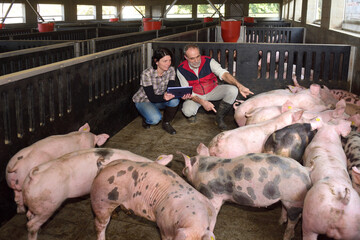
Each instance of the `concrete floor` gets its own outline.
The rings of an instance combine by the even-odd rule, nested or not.
[[[174,154],[174,158],[169,167],[180,175],[184,165],[182,156],[175,153],[178,150],[190,156],[196,155],[196,148],[200,142],[208,144],[213,137],[220,132],[214,124],[215,115],[210,113],[199,113],[195,124],[189,124],[179,111],[172,124],[177,131],[177,135],[171,135],[162,130],[161,125],[153,126],[147,130],[141,128],[141,117],[137,118],[105,143],[105,147],[124,149],[129,150],[137,154],[153,159],[162,154]],[[272,240],[282,239],[285,226],[278,225],[281,209],[280,203],[267,208],[252,208],[239,206],[232,204],[224,204],[218,216],[214,232],[217,240],[259,240],[263,239]],[[85,197],[67,200],[50,220],[42,226],[38,236],[38,240],[52,240],[56,239],[67,240],[89,240],[96,239],[93,217],[89,197]],[[107,229],[106,235],[108,240],[116,239],[123,240],[161,240],[156,224],[140,217],[127,215],[119,210],[114,212],[112,219]],[[27,239],[26,220],[25,214],[18,214],[0,228],[0,240],[11,239],[23,240]],[[301,221],[296,228],[296,235],[294,239],[301,240]],[[236,127],[232,116],[228,115],[226,121],[230,126]]]

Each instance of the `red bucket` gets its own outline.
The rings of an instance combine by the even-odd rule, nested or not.
[[[235,21],[222,21],[221,24],[221,35],[224,42],[237,42],[238,38],[239,40],[240,33],[241,21],[237,21],[233,20]]]
[[[142,21],[143,23],[149,21],[153,19],[151,18],[144,18],[146,17],[142,18]]]
[[[254,23],[254,18],[252,17],[244,17],[244,22],[247,23]]]
[[[54,23],[52,22],[48,22],[50,23],[38,23],[38,28],[39,32],[50,32],[54,30]]]
[[[143,22],[144,26],[144,31],[159,30],[161,29],[162,23],[161,21],[154,21],[153,20],[149,21]]]
[[[0,29],[1,29],[5,26],[4,25],[2,22],[0,25]]]
[[[205,17],[204,20],[204,22],[213,22],[213,18],[211,17]]]
[[[119,20],[119,18],[111,18],[110,17],[109,22],[118,22]]]

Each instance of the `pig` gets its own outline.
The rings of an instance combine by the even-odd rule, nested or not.
[[[281,106],[274,106],[257,108],[253,111],[246,115],[246,125],[257,123],[271,119],[279,115],[284,112],[292,109],[297,110],[292,102],[288,100]],[[308,110],[310,111],[304,111],[302,118],[302,122],[309,123],[313,118],[320,117],[325,123],[333,119],[341,118],[342,119],[346,119],[350,116],[345,113],[346,105],[345,101],[341,100],[336,103],[335,109],[329,110],[325,110],[320,112]]]
[[[17,213],[25,213],[25,208],[23,204],[22,191],[22,187],[24,180],[29,172],[33,167],[61,156],[68,153],[79,150],[92,148],[96,145],[100,146],[104,144],[109,137],[109,135],[105,134],[96,135],[90,132],[90,126],[86,122],[77,132],[73,132],[63,135],[53,135],[38,141],[16,153],[9,161],[6,168],[6,180],[9,187],[15,191],[15,201],[17,205]]]
[[[91,185],[98,171],[98,164],[102,164],[98,160],[108,163],[121,158],[125,158],[132,161],[145,162],[152,162],[152,160],[125,150],[106,148],[93,148],[74,152],[64,155],[59,158],[44,163],[33,168],[25,180],[23,186],[23,190],[24,202],[28,208],[27,216],[28,220],[27,226],[28,232],[28,239],[33,240],[37,239],[38,230],[53,214],[67,198],[76,198],[90,193]],[[160,155],[157,161],[162,164],[166,164],[172,160],[173,155]]]
[[[360,100],[359,96],[353,93],[351,93],[345,90],[335,89],[331,89],[329,90],[334,97],[335,98],[338,100],[344,99],[347,103],[349,103],[360,106]]]
[[[310,142],[314,136],[318,128],[322,126],[322,122],[328,122],[334,119],[345,119],[348,117],[345,113],[344,115],[345,103],[343,99],[336,104],[336,109],[332,110],[327,110],[319,113],[307,111],[304,111],[302,118],[302,123],[298,123],[290,125],[276,131],[268,137],[264,145],[263,152],[268,153],[276,154],[281,156],[293,158],[302,164],[302,157],[306,147]]]
[[[347,160],[347,169],[351,179],[353,188],[360,194],[360,133],[358,132],[354,129],[353,129],[347,137],[342,139],[342,145],[344,149]]]
[[[260,107],[276,106],[280,106],[284,104],[288,100],[293,103],[295,108],[300,108],[304,110],[323,111],[332,107],[332,100],[329,105],[326,98],[321,100],[321,96],[320,92],[321,88],[318,84],[312,84],[308,90],[304,90],[294,94],[287,90],[275,90],[259,94],[255,96],[250,98],[239,105],[235,102],[233,106],[235,110],[234,116],[235,120],[239,126],[244,126],[246,122],[246,113],[250,112],[254,109]]]
[[[142,163],[132,162],[125,159],[121,159],[104,166],[100,166],[100,170],[93,182],[90,195],[92,208],[95,215],[95,226],[98,240],[104,240],[106,228],[110,220],[111,214],[116,207],[121,206],[138,215],[156,223],[160,230],[162,240],[216,240],[213,232],[217,215],[214,207],[209,200],[195,189],[183,179],[170,169],[162,165],[155,163]]]
[[[246,113],[246,125],[254,124],[266,121],[267,120],[272,119],[289,110],[293,108],[293,104],[292,102],[288,100],[282,106],[278,106],[260,107],[253,110],[252,112]]]
[[[327,122],[320,128],[306,149],[303,158],[304,164],[311,169],[310,177],[313,185],[306,195],[304,202],[302,221],[303,240],[316,240],[319,234],[326,234],[328,237],[336,239],[353,240],[360,238],[360,196],[352,186],[347,170],[346,156],[342,147],[340,136],[346,137],[349,133],[351,129],[349,121],[341,120]]]
[[[311,185],[311,181],[309,175],[309,170],[304,167],[293,159],[265,153],[252,153],[234,158],[222,158],[209,156],[209,151],[204,144],[200,144],[197,149],[198,155],[191,158],[182,153],[185,160],[185,167],[183,170],[183,174],[193,186],[208,198],[209,198],[218,213],[222,205],[226,201],[235,203],[241,205],[255,207],[267,207],[281,200],[283,207],[283,212],[280,218],[280,223],[288,222],[283,239],[291,239],[294,235],[294,229],[301,215],[303,203],[306,194]]]
[[[273,119],[268,120],[257,124],[253,124],[222,132],[217,135],[213,138],[209,144],[210,156],[227,157],[234,157],[242,155],[249,153],[260,153],[262,150],[265,142],[268,137],[275,131],[291,124],[295,123],[300,120],[303,113],[302,109],[299,111],[288,111]]]
[[[276,131],[268,137],[264,145],[264,148],[262,152],[267,153],[279,155],[284,157],[288,157],[294,159],[300,163],[302,163],[302,157],[306,147],[311,141],[315,134],[316,130],[312,128],[311,123],[296,123],[291,125],[290,125]]]

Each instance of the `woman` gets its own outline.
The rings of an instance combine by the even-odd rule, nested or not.
[[[162,120],[162,128],[167,132],[171,134],[176,134],[176,131],[170,124],[174,117],[177,111],[178,105],[180,101],[172,94],[166,92],[167,87],[171,87],[176,86],[175,79],[175,70],[173,66],[171,66],[172,60],[172,53],[167,48],[161,48],[154,51],[152,58],[152,66],[144,70],[141,75],[140,84],[140,88],[133,97],[133,101],[137,109],[143,118],[142,126],[147,130],[152,125],[158,124]],[[160,109],[164,109],[163,120],[161,114]],[[184,96],[183,98],[190,97],[188,96]]]

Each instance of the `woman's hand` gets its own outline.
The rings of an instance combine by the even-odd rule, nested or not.
[[[185,100],[190,99],[192,98],[192,94],[188,93],[189,94],[185,94],[181,99]]]
[[[165,93],[163,97],[164,100],[167,101],[168,101],[174,98],[175,96],[173,94],[165,92]]]

